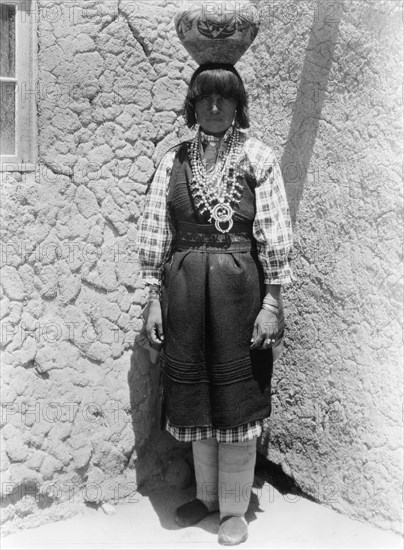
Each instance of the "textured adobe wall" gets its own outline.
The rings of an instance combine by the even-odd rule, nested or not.
[[[136,502],[137,486],[165,474],[165,482],[181,483],[187,480],[187,464],[175,461],[176,451],[169,436],[158,432],[157,400],[158,369],[149,362],[149,353],[138,344],[144,295],[139,279],[135,249],[136,227],[148,178],[152,174],[158,155],[181,136],[177,116],[192,68],[185,54],[169,63],[176,48],[171,20],[175,8],[158,9],[149,2],[40,2],[37,16],[39,81],[36,93],[39,133],[39,161],[35,175],[8,174],[3,177],[2,322],[3,367],[2,382],[3,526],[30,526],[76,512],[84,501]]]
[[[337,510],[386,528],[402,530],[402,367],[400,267],[401,216],[402,46],[403,4],[399,2],[355,2],[287,2],[274,4],[252,61],[256,76],[255,97],[252,101],[253,118],[266,122],[257,126],[257,133],[278,148],[292,209],[296,222],[295,283],[287,292],[287,351],[275,370],[274,411],[263,442],[269,457],[280,464],[309,494]]]
[[[157,436],[157,372],[138,343],[144,294],[139,281],[134,243],[146,182],[163,151],[186,135],[179,113],[187,82],[195,66],[178,43],[171,20],[181,1],[105,1],[45,2],[38,15],[40,85],[36,96],[39,115],[39,161],[35,177],[15,174],[5,177],[2,270],[3,419],[3,501],[5,525],[28,525],[76,512],[83,501],[131,501],[138,485],[165,473],[168,459],[177,452],[167,436]],[[250,91],[253,132],[278,150],[296,223],[296,283],[286,294],[288,321],[287,351],[275,371],[274,412],[261,447],[319,501],[382,526],[398,529],[400,492],[400,406],[397,268],[398,251],[397,210],[399,178],[397,140],[401,100],[399,84],[401,5],[396,2],[352,2],[341,5],[334,2],[258,2],[264,26],[256,42],[238,66]],[[167,476],[174,479],[175,467]]]

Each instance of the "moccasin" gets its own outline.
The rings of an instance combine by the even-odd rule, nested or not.
[[[230,546],[239,544],[247,540],[248,536],[248,526],[244,518],[239,516],[225,516],[220,522],[218,534],[218,540],[219,544],[226,545]]]
[[[197,523],[206,517],[209,513],[207,506],[203,502],[198,499],[195,499],[191,501],[182,505],[176,509],[174,517],[175,521],[179,526],[183,527],[187,527],[193,525]]]

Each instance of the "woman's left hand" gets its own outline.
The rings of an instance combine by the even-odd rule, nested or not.
[[[279,329],[278,317],[275,313],[262,309],[255,320],[250,349],[264,350],[268,349],[274,345]]]

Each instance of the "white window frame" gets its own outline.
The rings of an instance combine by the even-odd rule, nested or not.
[[[37,122],[36,117],[37,49],[36,24],[37,12],[37,0],[0,0],[0,4],[13,5],[16,9],[15,23],[16,43],[16,56],[15,63],[16,69],[15,78],[0,77],[1,82],[16,82],[15,101],[15,155],[0,155],[0,171],[35,171],[35,165],[37,158]]]

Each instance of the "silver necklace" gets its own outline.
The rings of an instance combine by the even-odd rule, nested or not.
[[[209,222],[214,223],[217,230],[223,233],[229,232],[233,225],[234,208],[240,203],[243,187],[237,180],[239,159],[242,150],[240,137],[238,129],[234,128],[228,141],[225,153],[216,164],[211,174],[207,174],[202,158],[201,136],[199,130],[188,146],[189,156],[193,177],[190,183],[191,192],[196,206],[201,215],[209,212]],[[221,224],[227,224],[224,228]]]

